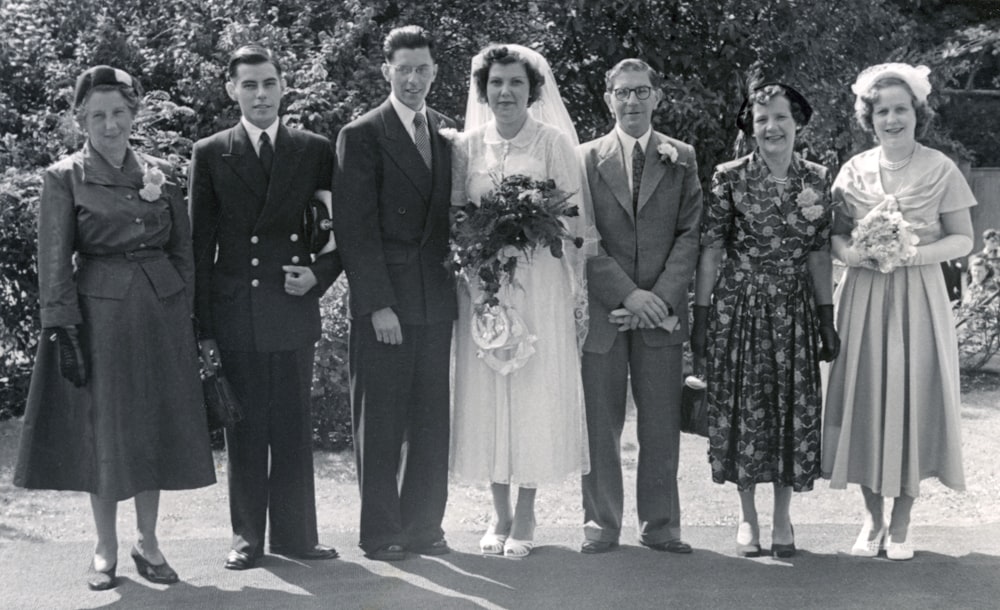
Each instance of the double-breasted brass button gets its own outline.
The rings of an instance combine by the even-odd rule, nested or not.
[[[136,224],[140,224],[142,223],[142,219],[140,217],[136,217],[134,220],[134,221]]]
[[[397,209],[398,214],[405,215],[406,213],[406,208],[402,206]]]
[[[290,240],[293,242],[297,242],[299,238],[300,237],[296,234],[294,233],[290,235]]]
[[[300,258],[298,256],[294,256],[290,259],[293,264],[297,264],[299,262]]]
[[[255,235],[250,238],[251,245],[252,244],[256,244],[259,242],[259,238]]]
[[[256,266],[255,267],[259,265],[259,260],[258,258],[254,258],[250,261],[252,266]]]
[[[251,286],[254,287],[258,287],[260,283],[258,279],[253,279],[251,282]]]

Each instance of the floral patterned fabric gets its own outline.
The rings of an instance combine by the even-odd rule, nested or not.
[[[810,490],[820,473],[821,384],[817,353],[820,347],[812,280],[807,263],[810,252],[829,248],[831,209],[826,168],[794,157],[783,194],[779,192],[764,161],[754,154],[717,166],[702,223],[701,246],[723,248],[726,254],[713,294],[715,300],[710,314],[707,364],[710,461],[714,482],[735,482],[740,490],[748,490],[757,483],[775,482],[798,491]]]

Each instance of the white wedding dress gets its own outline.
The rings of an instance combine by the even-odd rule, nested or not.
[[[567,241],[562,259],[553,257],[547,249],[535,250],[530,257],[520,256],[513,286],[503,288],[499,295],[502,304],[514,309],[524,322],[530,338],[521,353],[525,361],[502,373],[487,365],[472,337],[471,322],[476,285],[459,282],[459,316],[455,332],[451,457],[452,472],[460,478],[475,482],[488,481],[530,487],[562,481],[589,471],[589,456],[578,346],[578,326],[575,313],[585,303],[581,278],[583,252]],[[478,203],[500,177],[521,174],[537,179],[554,179],[557,188],[573,194],[570,201],[582,207],[580,167],[569,136],[530,117],[516,137],[506,141],[500,137],[492,121],[455,139],[452,205],[461,206],[471,201]],[[574,219],[568,219],[571,232],[582,237],[586,230]]]

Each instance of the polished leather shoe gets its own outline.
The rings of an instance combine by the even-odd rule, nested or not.
[[[88,569],[86,576],[87,585],[90,590],[97,591],[107,590],[115,587],[117,583],[116,576],[116,570],[117,564],[114,564],[104,571],[98,571],[95,567],[92,561]]]
[[[320,544],[317,544],[311,548],[304,551],[290,551],[286,550],[282,547],[270,546],[270,553],[303,560],[327,560],[339,558],[339,554],[334,548]]]
[[[254,567],[258,557],[233,549],[229,551],[224,564],[225,569],[234,570],[246,570]]]
[[[435,556],[444,555],[450,553],[451,550],[444,538],[422,545],[409,546],[408,550],[414,553],[422,555]]]
[[[151,582],[158,584],[173,584],[179,581],[178,575],[165,560],[159,564],[153,564],[146,559],[137,548],[132,548],[131,555],[135,563],[138,574]]]
[[[613,551],[619,548],[619,543],[616,541],[605,541],[585,540],[581,545],[580,553],[589,554],[601,554]]]
[[[406,559],[406,550],[402,545],[396,544],[387,544],[371,552],[365,553],[365,557],[372,560],[379,561],[398,561]]]
[[[679,554],[689,554],[693,552],[692,546],[678,539],[677,539],[659,543],[651,543],[641,542],[642,545],[654,550],[661,552],[667,552]]]

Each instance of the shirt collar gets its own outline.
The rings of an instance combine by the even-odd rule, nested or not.
[[[484,135],[484,143],[489,144],[502,144],[506,143],[517,148],[526,148],[533,142],[540,129],[540,122],[529,115],[519,132],[511,139],[504,139],[498,132],[495,120],[491,120],[487,123]]]
[[[241,123],[246,131],[251,142],[255,150],[259,152],[259,141],[261,133],[266,132],[269,137],[273,147],[275,145],[279,124],[277,117],[270,126],[263,130],[253,124],[244,117],[241,117]]]
[[[409,129],[412,129],[413,119],[418,112],[424,116],[425,120],[425,124],[427,124],[426,118],[426,102],[419,111],[415,111],[404,104],[392,93],[390,93],[389,99],[402,123]]]
[[[626,153],[630,154],[634,147],[635,141],[640,144],[641,150],[645,151],[652,133],[652,129],[651,125],[644,134],[638,138],[636,138],[626,133],[620,126],[616,124],[615,129],[623,149]]]

